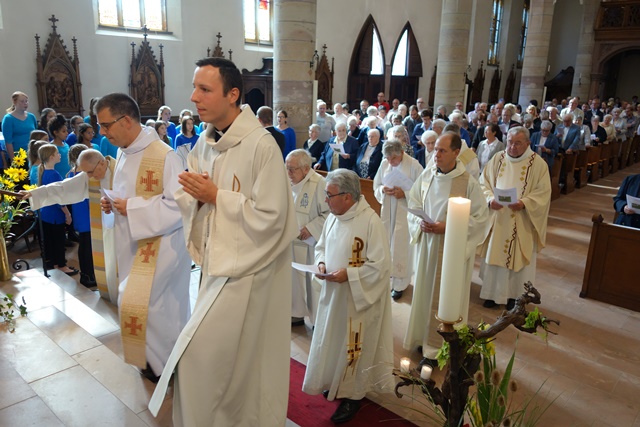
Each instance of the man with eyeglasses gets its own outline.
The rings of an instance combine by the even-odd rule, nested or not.
[[[308,265],[314,263],[314,251],[317,241],[320,237],[324,223],[329,213],[329,208],[324,196],[325,179],[311,168],[311,158],[308,152],[302,149],[296,149],[289,153],[285,161],[286,168],[290,183],[296,212],[296,217],[300,234],[292,243],[293,261],[299,263]],[[309,317],[310,324],[314,326],[320,291],[319,283],[311,277],[311,274],[292,269],[292,326],[304,326],[304,318]]]
[[[163,402],[171,375],[176,372],[173,390],[173,421],[176,426],[283,426],[286,420],[289,381],[291,333],[291,242],[300,234],[281,152],[271,135],[261,125],[248,105],[241,106],[243,83],[240,72],[234,63],[226,59],[209,57],[196,61],[191,99],[201,120],[209,125],[187,158],[188,170],[179,175],[180,188],[176,196],[185,228],[188,248],[195,262],[203,267],[200,289],[192,317],[182,332],[149,405],[152,414],[157,414]]]
[[[183,226],[174,194],[179,188],[178,175],[183,169],[181,159],[159,139],[155,130],[141,125],[139,109],[135,101],[126,94],[112,93],[101,98],[94,107],[100,126],[100,132],[121,151],[113,171],[112,192],[100,200],[102,210],[107,214],[114,212],[113,223],[119,281],[118,302],[125,361],[140,368],[143,375],[152,381],[158,380],[178,336],[190,316],[189,284],[191,260],[186,249]],[[31,191],[32,205],[36,208],[54,203],[65,204],[78,202],[91,195],[89,177],[100,178],[107,168],[105,160],[90,162],[83,156],[80,163],[87,173],[81,173],[54,186],[41,187]]]
[[[361,194],[359,176],[351,170],[338,169],[329,173],[326,178],[325,195],[331,213],[325,222],[321,237],[316,247],[315,262],[320,272],[326,274],[320,278],[323,282],[318,313],[303,385],[303,392],[313,395],[323,393],[328,400],[341,399],[341,403],[330,420],[336,424],[350,421],[360,409],[360,400],[376,386],[382,389],[390,385],[391,378],[390,373],[393,362],[393,341],[391,317],[391,300],[389,292],[389,279],[391,272],[391,258],[388,239],[382,221]]]

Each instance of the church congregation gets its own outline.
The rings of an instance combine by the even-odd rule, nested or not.
[[[221,50],[219,34],[217,51],[188,58],[192,91],[165,105],[164,80],[153,83],[154,72],[134,71],[129,92],[92,93],[89,109],[70,113],[59,87],[43,85],[46,97],[28,87],[12,88],[0,130],[1,170],[20,169],[21,178],[13,190],[38,215],[43,267],[72,278],[116,309],[123,360],[155,386],[148,400],[148,412],[159,419],[168,408],[174,426],[285,426],[288,420],[291,333],[306,334],[310,339],[302,392],[340,403],[323,417],[337,425],[359,419],[369,393],[394,393],[394,355],[401,351],[418,361],[417,368],[437,369],[443,338],[438,332],[438,306],[443,287],[443,255],[450,198],[461,197],[471,202],[465,246],[456,257],[464,282],[458,297],[460,321],[474,326],[482,322],[473,306],[497,315],[514,308],[526,282],[536,283],[538,255],[545,250],[552,202],[640,161],[640,103],[634,93],[612,94],[609,86],[595,84],[587,90],[525,90],[526,60],[519,97],[505,89],[505,96],[472,93],[471,56],[463,85],[443,95],[436,83],[451,77],[441,69],[434,72],[432,89],[415,84],[408,90],[392,75],[374,85],[371,80],[351,81],[338,96],[333,95],[333,69],[329,85],[317,79],[312,98],[257,96],[249,73]],[[610,204],[617,224],[640,229],[640,174],[626,177]],[[399,337],[393,312],[400,304],[408,307],[408,318]],[[316,52],[308,75],[328,67],[327,57]],[[360,36],[377,37],[376,27],[368,18]],[[479,297],[472,298],[473,274],[480,278]],[[141,49],[150,52],[145,25]],[[409,25],[407,49],[417,43]],[[412,56],[405,52],[408,83]],[[77,265],[69,261],[77,250]],[[197,287],[189,287],[196,274]]]

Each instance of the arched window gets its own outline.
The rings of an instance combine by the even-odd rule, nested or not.
[[[498,65],[498,59],[500,39],[502,19],[503,9],[503,0],[493,0],[493,9],[490,34],[488,58],[487,65]]]
[[[244,30],[245,43],[256,44],[262,44],[273,45],[273,40],[272,24],[273,20],[273,5],[271,0],[243,0]]]
[[[166,0],[98,0],[99,25],[105,27],[129,29],[139,29],[144,26],[153,31],[167,31],[166,6]]]
[[[401,102],[414,103],[418,96],[419,80],[422,75],[422,61],[417,42],[411,27],[410,23],[407,22],[401,33],[396,46],[394,56],[393,56],[389,99],[398,98]]]
[[[520,42],[518,58],[517,63],[517,68],[522,68],[523,64],[526,42],[528,31],[529,18],[530,6],[530,0],[524,0],[524,4],[522,18],[522,24]]]
[[[369,15],[364,24],[356,41],[350,63],[349,71],[347,101],[353,108],[357,108],[362,99],[366,99],[372,104],[375,102],[377,93],[384,92],[385,72],[385,59],[384,52],[377,27],[371,15]]]

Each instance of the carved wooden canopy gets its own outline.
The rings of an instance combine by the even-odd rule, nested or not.
[[[223,50],[220,45],[220,40],[222,37],[220,32],[218,32],[216,36],[217,40],[216,45],[212,52],[211,48],[207,48],[207,57],[216,57],[225,58],[225,56]],[[232,61],[232,55],[233,51],[231,49],[228,51],[229,55],[229,60]]]
[[[36,45],[37,78],[36,83],[39,107],[41,110],[48,107],[53,108],[59,113],[66,115],[83,114],[81,83],[76,43],[77,39],[73,36],[73,58],[68,52],[66,46],[58,33],[56,24],[59,20],[53,14],[49,20],[52,24],[52,31],[49,36],[43,52],[41,52],[38,33],[35,35]]]
[[[144,116],[150,115],[155,116],[159,108],[165,104],[164,88],[165,88],[164,74],[163,45],[159,44],[160,52],[160,61],[156,63],[156,59],[152,49],[147,39],[147,28],[143,26],[143,32],[144,38],[136,57],[135,52],[135,42],[131,43],[132,50],[130,78],[130,94],[134,100],[138,103],[141,115]]]
[[[495,70],[492,78],[490,87],[489,91],[488,102],[491,103],[496,103],[499,99],[499,90],[501,82],[502,73],[498,65]]]
[[[484,61],[480,61],[480,66],[478,70],[475,78],[473,82],[473,86],[471,91],[470,102],[471,105],[474,106],[476,102],[482,102],[482,98],[485,81],[486,74],[486,70],[484,67]]]
[[[328,106],[333,106],[332,99],[334,68],[334,60],[332,57],[332,63],[330,68],[326,54],[327,47],[325,43],[322,48],[323,50],[322,54],[315,72],[315,78],[318,82],[318,98],[324,100]]]
[[[514,102],[513,94],[515,87],[516,77],[515,64],[512,64],[512,68],[510,73],[507,79],[505,87],[504,96],[505,102]]]

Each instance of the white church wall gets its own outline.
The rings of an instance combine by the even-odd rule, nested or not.
[[[333,100],[347,100],[347,84],[350,61],[358,35],[367,17],[371,14],[378,28],[387,69],[391,70],[395,46],[407,21],[410,23],[420,49],[423,71],[419,86],[420,97],[428,97],[430,82],[437,57],[441,10],[441,1],[407,0],[400,2],[384,2],[377,0],[349,0],[347,6],[344,0],[318,0],[316,46],[320,53],[323,44],[327,44],[327,57],[335,59]],[[369,101],[374,102],[377,94],[369,94]],[[395,95],[387,93],[387,97]]]
[[[43,2],[39,0],[0,0],[3,22],[0,32],[0,105],[5,108],[11,104],[10,96],[16,90],[22,90],[30,96],[30,112],[38,113],[36,85],[35,34],[39,33],[41,49],[44,49],[51,27],[50,16],[55,13],[57,20],[57,31],[62,37],[71,55],[73,55],[72,37],[76,36],[82,83],[83,105],[87,110],[90,98],[116,91],[128,93],[129,70],[131,61],[131,42],[135,42],[137,52],[143,37],[141,33],[127,33],[98,29],[97,1],[57,0],[53,2]],[[272,56],[272,49],[245,48],[243,39],[242,2],[199,0],[167,0],[169,35],[149,35],[148,39],[158,60],[162,42],[165,67],[165,100],[176,115],[182,108],[194,108],[189,99],[192,89],[192,78],[196,60],[206,56],[207,47],[214,48],[216,40],[215,36],[219,31],[223,36],[221,43],[227,57],[229,48],[233,50],[233,59],[240,68],[254,69],[262,66],[262,57]]]
[[[550,80],[563,70],[570,66],[575,66],[584,13],[584,7],[581,0],[562,0],[555,3],[548,58],[548,62],[550,70],[545,80]]]

